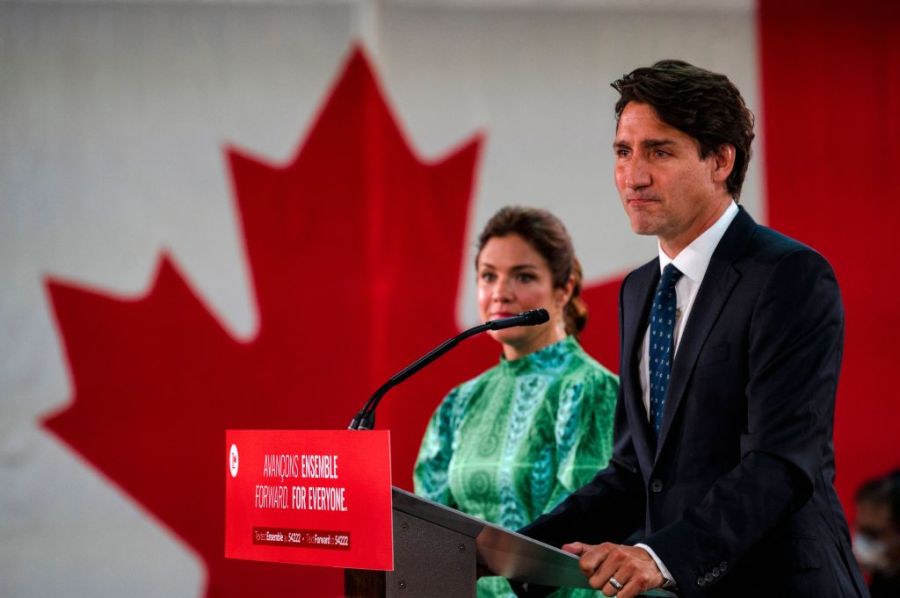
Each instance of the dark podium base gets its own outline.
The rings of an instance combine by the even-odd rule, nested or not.
[[[394,571],[389,572],[347,569],[345,573],[345,596],[355,598],[398,598],[403,597],[456,598],[475,598],[476,547],[474,538],[395,509],[393,514],[394,554]]]

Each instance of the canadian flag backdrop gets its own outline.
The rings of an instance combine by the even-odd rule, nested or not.
[[[742,201],[754,217],[819,249],[834,264],[844,293],[847,331],[835,435],[839,492],[852,518],[852,493],[861,480],[900,464],[899,419],[893,375],[900,355],[900,289],[891,270],[900,205],[900,8],[888,0],[798,2],[731,0],[652,1],[400,0],[184,2],[0,2],[0,528],[0,596],[231,597],[254,595],[339,596],[341,571],[224,560],[223,549],[224,490],[221,451],[225,428],[340,428],[386,377],[476,319],[472,268],[474,237],[491,213],[510,202],[548,207],[567,223],[585,267],[591,319],[583,344],[605,364],[617,368],[616,295],[622,275],[654,255],[655,242],[631,234],[612,184],[613,79],[662,57],[679,57],[731,76],[758,117],[758,139]],[[411,466],[427,418],[448,388],[494,363],[499,348],[485,337],[464,344],[386,397],[377,426],[391,429],[395,484],[411,487]]]

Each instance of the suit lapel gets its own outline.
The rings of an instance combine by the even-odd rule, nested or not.
[[[625,388],[626,405],[630,419],[638,424],[632,430],[638,456],[644,466],[642,471],[649,472],[655,449],[655,440],[649,424],[646,410],[643,404],[639,368],[639,359],[643,337],[647,324],[654,291],[660,277],[659,259],[655,259],[634,271],[626,282],[623,297],[622,350],[621,381]]]
[[[745,254],[748,242],[756,226],[752,218],[741,208],[714,252],[693,305],[673,363],[661,430],[656,449],[657,458],[661,451],[681,402],[700,352],[722,310],[740,278],[739,273],[733,263]]]

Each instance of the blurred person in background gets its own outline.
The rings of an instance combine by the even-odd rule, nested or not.
[[[861,485],[854,498],[857,510],[855,532],[853,539],[853,551],[860,565],[869,576],[869,587],[872,598],[900,598],[900,469],[896,469],[885,476],[870,480]]]
[[[619,379],[583,351],[576,338],[587,322],[587,309],[580,296],[583,275],[565,226],[548,211],[522,207],[505,207],[491,218],[480,235],[476,259],[477,295],[480,318],[485,321],[512,316],[529,309],[546,308],[551,319],[540,326],[518,327],[489,332],[502,348],[499,364],[452,390],[437,408],[425,432],[414,471],[415,490],[419,495],[513,530],[546,513],[605,466],[612,453],[612,430]],[[477,585],[478,597],[514,597],[505,578],[482,576]],[[593,591],[562,589],[555,596],[592,596]]]

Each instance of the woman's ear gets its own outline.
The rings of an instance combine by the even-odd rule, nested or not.
[[[570,300],[574,291],[575,281],[575,276],[571,274],[565,286],[555,289],[555,298],[557,305],[561,310]]]

